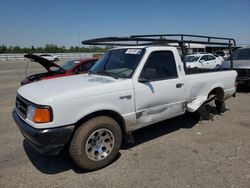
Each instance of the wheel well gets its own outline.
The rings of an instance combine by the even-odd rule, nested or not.
[[[89,114],[78,121],[75,125],[75,130],[82,125],[82,124],[90,119],[91,119],[98,116],[107,116],[113,118],[119,125],[121,129],[123,136],[125,135],[125,121],[122,116],[118,113],[114,111],[110,110],[103,110],[101,111],[94,112],[90,114]]]
[[[215,95],[216,99],[216,100],[221,101],[225,100],[224,99],[224,90],[220,87],[216,87],[218,88],[215,88],[211,91],[209,92],[208,97],[208,99],[211,95]]]

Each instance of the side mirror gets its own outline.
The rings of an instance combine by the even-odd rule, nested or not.
[[[155,69],[151,68],[147,68],[142,74],[138,80],[138,82],[142,83],[146,83],[150,81],[148,80],[151,80],[157,78],[157,73]]]
[[[140,83],[148,83],[150,81],[147,79],[143,78],[139,78],[138,81]]]
[[[199,60],[199,61],[201,64],[205,62],[205,60]]]

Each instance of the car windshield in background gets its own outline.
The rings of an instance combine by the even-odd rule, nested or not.
[[[97,74],[102,74],[118,78],[131,78],[146,49],[132,49],[126,48],[128,49],[119,49],[111,50],[108,52],[106,52],[102,58],[96,62],[96,64],[91,68],[90,73]]]
[[[66,71],[67,71],[74,67],[75,65],[80,63],[80,61],[78,61],[72,60],[74,61],[69,61],[65,62],[61,65],[59,66]],[[58,71],[61,69],[58,67],[51,67],[50,70],[53,71]]]
[[[74,67],[75,65],[80,63],[80,61],[73,60],[73,61],[64,62],[61,66],[63,69],[67,71],[68,70]]]
[[[233,60],[250,60],[250,48],[245,48],[247,49],[237,49],[233,54]]]
[[[201,56],[186,56],[185,59],[186,62],[197,62],[200,57]]]

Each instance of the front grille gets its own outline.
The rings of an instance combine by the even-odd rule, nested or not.
[[[16,98],[16,109],[19,115],[23,118],[27,117],[26,116],[27,108],[28,106],[24,100],[18,95]]]

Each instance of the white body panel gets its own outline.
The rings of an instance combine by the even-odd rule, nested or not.
[[[237,75],[236,71],[221,71],[219,72],[214,72],[204,73],[198,74],[186,75],[186,82],[187,104],[195,99],[199,99],[201,103],[197,103],[195,107],[194,105],[192,108],[188,109],[188,111],[193,112],[207,99],[209,92],[216,88],[222,88],[224,91],[224,98],[227,100],[228,96],[232,96],[236,91],[235,84],[235,80]],[[219,81],[215,82],[215,79]]]
[[[89,113],[95,112],[101,110],[112,110],[121,114],[125,114],[134,112],[134,104],[132,100],[122,100],[118,97],[123,96],[131,95],[133,100],[133,84],[131,79],[121,80],[123,79],[118,80],[104,76],[90,75],[92,76],[84,75],[78,75],[72,76],[58,78],[49,80],[45,80],[35,83],[28,84],[22,87],[17,92],[26,99],[36,104],[39,104],[51,106],[53,110],[53,122],[44,124],[36,124],[32,122],[28,123],[37,128],[54,127],[65,125],[73,124]]]
[[[132,131],[150,124],[164,120],[185,113],[189,101],[198,97],[206,97],[210,91],[216,87],[220,87],[224,89],[225,93],[229,92],[229,96],[233,95],[235,91],[235,83],[236,71],[215,72],[190,75],[185,76],[183,65],[177,50],[175,47],[147,47],[144,55],[136,69],[131,79],[115,79],[107,76],[93,75],[79,75],[64,77],[32,83],[19,88],[18,93],[27,100],[36,104],[51,106],[53,111],[53,122],[41,124],[36,124],[26,119],[23,120],[35,128],[52,128],[67,125],[74,124],[82,118],[91,113],[103,110],[110,110],[119,114],[124,118],[126,125],[126,131]],[[178,74],[178,78],[146,83],[139,83],[138,80],[140,74],[147,59],[151,52],[163,50],[173,52],[176,64]],[[177,89],[177,84],[182,84]]]

